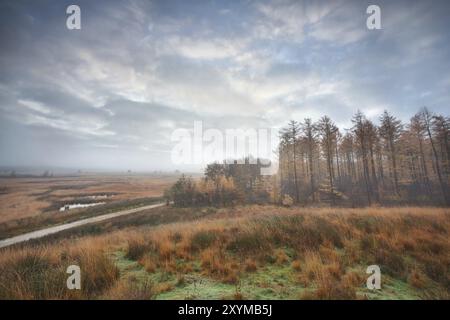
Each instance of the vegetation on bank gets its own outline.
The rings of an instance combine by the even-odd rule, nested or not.
[[[102,235],[64,240],[51,244],[2,249],[0,256],[0,299],[64,298],[105,299],[109,298],[138,299],[230,298],[243,299],[257,298],[280,299],[448,299],[450,291],[450,265],[448,236],[450,221],[448,209],[430,208],[379,208],[349,209],[313,208],[305,209],[268,206],[239,207],[218,210],[212,215],[192,222],[172,223],[149,228],[145,226],[106,233]],[[65,268],[71,264],[79,264],[82,271],[82,291],[70,291],[65,288]],[[367,265],[379,264],[382,274],[382,289],[378,291],[365,289]],[[202,209],[181,209],[168,207],[166,211],[189,210],[195,212]]]

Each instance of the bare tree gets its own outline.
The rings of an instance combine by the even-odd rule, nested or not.
[[[431,192],[430,180],[427,167],[427,163],[424,150],[424,137],[426,129],[421,115],[422,114],[418,113],[412,117],[410,121],[409,129],[412,135],[415,139],[418,147],[419,156],[419,160],[420,164],[419,165],[421,173],[422,181],[428,194]]]
[[[314,172],[314,153],[316,148],[317,142],[317,129],[312,123],[311,118],[306,118],[302,126],[302,130],[305,137],[307,148],[309,175],[310,184],[312,199],[313,202],[316,202],[316,192]]]
[[[368,204],[370,205],[372,201],[371,196],[370,179],[369,172],[367,142],[367,132],[365,124],[366,122],[365,116],[359,111],[358,111],[353,118],[352,121],[354,124],[353,129],[359,149],[362,160],[363,172],[364,181],[366,189]]]
[[[286,128],[282,129],[282,134],[284,135],[288,143],[292,148],[292,154],[293,170],[295,190],[295,197],[297,204],[299,201],[300,195],[299,191],[299,187],[297,174],[297,143],[300,130],[298,121],[291,120]]]
[[[439,164],[438,155],[434,140],[431,132],[432,128],[432,122],[433,116],[425,106],[421,112],[422,120],[430,142],[433,153],[435,164],[436,171],[441,189],[442,194],[446,205],[450,205],[450,200],[447,194],[448,194],[446,183],[443,180],[441,169]]]
[[[325,116],[319,120],[317,125],[318,131],[321,137],[321,142],[323,151],[326,161],[328,172],[329,181],[330,187],[330,191],[334,202],[334,180],[333,157],[333,146],[336,139],[336,133],[338,129],[334,123],[333,123],[329,117]]]
[[[397,164],[396,145],[399,138],[402,130],[402,126],[401,121],[397,119],[385,110],[383,114],[380,119],[380,133],[381,137],[385,139],[386,149],[388,150],[389,154],[392,164],[392,169],[394,184],[394,190],[397,195],[399,195],[399,184],[398,180]]]
[[[325,202],[330,201],[334,204],[370,205],[374,202],[385,204],[415,203],[428,204],[444,203],[450,205],[449,181],[450,177],[450,122],[448,117],[431,113],[425,108],[412,117],[407,126],[403,126],[402,122],[386,111],[381,115],[379,127],[359,110],[352,118],[353,127],[346,130],[345,135],[341,136],[338,128],[329,117],[324,116],[316,124],[307,118],[301,124],[292,120],[281,132],[278,154],[280,167],[278,177],[280,195],[289,194],[297,203],[306,202],[310,199],[314,202]],[[240,180],[234,179],[238,185]]]
[[[380,202],[379,188],[378,183],[378,179],[377,179],[375,163],[374,152],[375,145],[378,138],[377,128],[371,121],[365,120],[363,125],[364,125],[366,131],[367,141],[367,145],[369,152],[371,172],[372,174],[372,181],[373,185],[372,187],[375,196],[376,202]]]

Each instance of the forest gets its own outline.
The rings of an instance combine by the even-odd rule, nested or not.
[[[261,163],[249,160],[209,164],[206,168],[204,178],[198,181],[184,175],[165,195],[178,206],[216,205],[225,206],[240,203],[271,203],[287,205],[337,206],[358,207],[376,205],[429,205],[450,206],[449,182],[450,174],[450,117],[433,113],[425,107],[410,118],[409,123],[403,123],[387,110],[379,117],[378,125],[359,111],[352,117],[352,128],[341,130],[327,115],[314,122],[308,117],[302,121],[292,120],[279,131],[280,143],[276,151],[278,158],[278,173],[272,176],[264,176],[260,174]]]

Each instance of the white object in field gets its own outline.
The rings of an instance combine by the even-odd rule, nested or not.
[[[92,203],[84,204],[79,203],[75,204],[67,204],[60,208],[59,211],[65,211],[78,208],[82,208],[94,206],[105,204],[105,202],[100,202],[96,203]]]

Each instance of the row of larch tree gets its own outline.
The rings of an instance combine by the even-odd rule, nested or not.
[[[450,177],[450,148],[449,144],[450,126],[450,119],[445,116],[431,113],[427,108],[423,108],[405,124],[386,111],[380,116],[378,125],[364,116],[359,110],[352,118],[352,127],[342,132],[327,115],[314,123],[307,117],[303,122],[291,121],[280,132],[280,144],[278,149],[279,165],[278,175],[280,202],[287,198],[298,204],[327,203],[331,205],[345,205],[358,206],[376,204],[394,205],[399,204],[450,205],[449,181]]]

